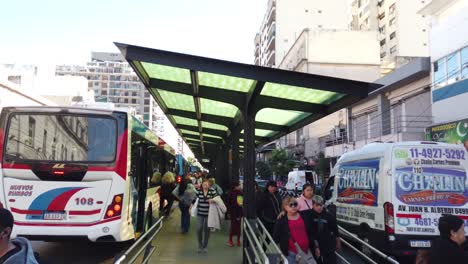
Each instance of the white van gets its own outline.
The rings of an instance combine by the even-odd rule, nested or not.
[[[404,142],[402,143],[373,143],[344,155],[339,159],[325,188],[325,198],[328,204],[336,205],[336,216],[340,225],[354,233],[385,253],[395,256],[405,256],[414,254],[418,248],[427,248],[431,246],[431,240],[438,236],[438,220],[442,214],[453,214],[465,220],[465,233],[468,234],[468,182],[467,178],[468,154],[462,146],[431,142]]]
[[[319,180],[317,175],[315,172],[311,171],[297,170],[293,170],[288,173],[288,181],[286,185],[286,189],[289,190],[295,190],[302,191],[303,185],[307,183],[309,183],[313,185],[319,184]]]

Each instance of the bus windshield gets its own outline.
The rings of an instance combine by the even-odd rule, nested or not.
[[[115,158],[117,134],[116,120],[110,117],[63,114],[50,114],[46,113],[30,114],[16,113],[11,116],[9,120],[8,130],[6,139],[5,159],[33,161],[72,162],[113,162]]]

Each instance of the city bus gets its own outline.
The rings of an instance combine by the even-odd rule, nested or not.
[[[0,207],[4,207],[13,213],[15,219],[12,237],[23,236],[35,240],[49,241],[84,238],[94,242],[130,241],[137,238],[149,228],[158,214],[159,200],[157,193],[159,186],[151,184],[151,178],[154,172],[175,171],[175,152],[168,144],[160,144],[157,135],[137,119],[125,111],[107,110],[96,110],[84,108],[52,107],[9,107],[3,109],[0,116]]]

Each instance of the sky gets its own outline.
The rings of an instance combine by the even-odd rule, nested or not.
[[[254,38],[259,29],[267,7],[267,0],[101,0],[83,0],[79,1],[55,0],[34,1],[17,0],[13,1],[1,1],[0,6],[0,63],[10,63],[42,65],[67,64],[83,64],[90,59],[90,51],[100,51],[119,52],[112,42],[119,42],[136,45],[252,64],[254,59]]]

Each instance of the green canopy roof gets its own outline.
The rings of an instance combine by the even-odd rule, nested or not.
[[[267,143],[351,104],[358,102],[379,86],[363,82],[263,67],[159,50],[124,44],[115,43],[182,137],[187,141],[192,148],[199,147],[203,152],[205,144],[223,144],[235,129],[242,130],[242,110],[248,105],[255,105],[255,141]]]

